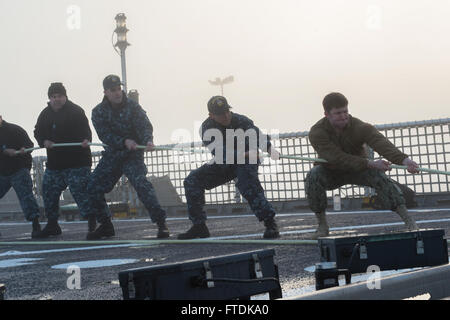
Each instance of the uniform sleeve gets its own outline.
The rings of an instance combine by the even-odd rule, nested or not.
[[[263,133],[260,130],[254,123],[252,120],[247,117],[243,116],[241,116],[242,126],[244,131],[251,129],[255,130],[257,138],[257,147],[263,151],[265,152],[269,152],[271,148],[271,140],[270,136]]]
[[[208,130],[213,129],[219,130],[218,129],[213,127],[210,125],[208,120],[206,120],[202,125],[200,129],[200,134],[202,141],[203,146],[207,147],[211,152],[214,156],[215,154],[215,150],[217,146],[214,146],[213,142],[215,141],[215,135],[211,134],[206,134]]]
[[[34,144],[29,137],[26,131],[22,128],[18,127],[18,132],[19,140],[24,148],[30,148],[34,147]]]
[[[199,131],[200,137],[201,137],[203,146],[207,147],[213,140],[210,138],[208,139],[205,134],[205,132],[209,129],[207,123],[205,122],[207,121],[203,122],[201,127]]]
[[[313,127],[309,134],[309,139],[313,147],[318,154],[319,157],[323,159],[328,161],[328,163],[337,169],[351,171],[360,171],[367,168],[368,159],[346,153],[338,146],[330,140],[325,130],[320,128],[315,128]]]
[[[365,131],[364,136],[365,134],[367,145],[368,145],[379,154],[391,162],[395,164],[401,165],[404,159],[409,156],[402,152],[373,126],[367,123],[364,130]]]
[[[80,136],[84,139],[86,139],[91,142],[92,142],[92,132],[90,128],[88,120],[83,109],[80,108],[80,112],[78,116],[78,120],[79,126],[76,127],[79,128],[80,132]]]
[[[44,123],[44,114],[45,113],[41,112],[38,118],[37,122],[35,126],[34,132],[34,136],[40,147],[44,147],[44,143],[43,142],[48,138],[45,136]]]
[[[99,138],[103,143],[114,149],[125,149],[124,143],[126,139],[125,137],[121,137],[112,131],[108,122],[105,118],[102,113],[100,109],[94,109],[92,113],[92,122]]]
[[[142,143],[147,144],[148,142],[152,142],[153,144],[153,127],[145,111],[140,105],[136,105],[134,112],[135,130],[137,135]]]

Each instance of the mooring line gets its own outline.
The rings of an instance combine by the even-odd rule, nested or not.
[[[155,146],[152,150],[159,151],[164,150],[171,151],[175,151],[205,154],[205,152],[201,150],[195,148],[187,149],[182,149],[174,147]],[[283,155],[279,154],[279,159],[287,159],[305,161],[310,161],[323,163],[327,163],[328,161],[324,159],[318,158],[303,157],[291,155]],[[416,170],[424,172],[437,174],[450,175],[450,172],[434,169],[424,168],[420,167]],[[54,143],[51,147],[65,147],[82,146],[82,143]],[[406,170],[407,166],[391,164],[390,168],[397,169],[402,169]],[[89,146],[98,146],[107,147],[107,145],[102,143],[88,143]],[[40,147],[35,147],[33,148],[24,149],[24,152],[29,152],[40,149],[45,149]],[[146,149],[148,146],[138,145],[135,147],[138,149]],[[263,157],[270,157],[270,155],[266,154],[259,154]],[[16,154],[20,154],[20,150],[16,150]]]
[[[193,239],[191,240],[109,240],[87,241],[67,241],[63,240],[59,241],[0,241],[0,246],[21,245],[95,245],[110,245],[119,244],[142,245],[178,244],[265,244],[274,245],[317,244],[317,240],[267,240],[263,239],[259,240],[246,240],[230,239],[226,240],[216,239]]]

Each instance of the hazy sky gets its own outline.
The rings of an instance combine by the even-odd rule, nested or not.
[[[276,129],[281,132],[306,131],[323,115],[321,100],[330,91],[339,91],[348,96],[350,113],[361,119],[375,124],[444,118],[450,117],[450,0],[370,0],[279,0],[161,0],[155,1],[133,0],[92,0],[88,1],[42,0],[0,0],[0,26],[3,33],[0,60],[2,99],[0,113],[6,121],[22,125],[32,137],[38,115],[47,103],[47,90],[51,82],[63,82],[71,100],[84,108],[90,120],[92,108],[103,98],[102,79],[110,73],[121,75],[120,60],[111,43],[116,14],[123,12],[127,15],[128,40],[132,45],[127,49],[128,89],[138,89],[140,100],[154,127],[155,144],[175,143],[170,139],[176,129],[188,130],[196,141],[200,139],[194,130],[194,123],[202,121],[207,117],[206,101],[212,96],[220,93],[220,88],[210,85],[208,80],[233,75],[236,80],[223,89],[235,112],[247,115],[262,129]]]

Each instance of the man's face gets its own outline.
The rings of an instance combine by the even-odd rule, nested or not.
[[[223,126],[226,127],[231,123],[232,115],[230,111],[227,111],[226,113],[218,115],[216,114],[209,113],[209,117]]]
[[[332,126],[337,129],[342,129],[348,124],[349,120],[348,108],[346,105],[345,107],[335,108],[331,109],[329,112],[325,111],[325,115]]]
[[[67,101],[67,97],[64,95],[63,94],[55,93],[56,94],[52,94],[49,99],[50,99],[50,105],[53,110],[56,111],[60,110],[64,105]]]
[[[123,99],[123,95],[122,91],[121,86],[115,86],[115,87],[105,90],[104,93],[109,101],[113,104],[121,104]]]

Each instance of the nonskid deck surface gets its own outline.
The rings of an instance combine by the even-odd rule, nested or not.
[[[118,279],[118,273],[122,270],[237,253],[268,248],[275,249],[275,263],[278,265],[283,296],[295,295],[312,290],[315,282],[312,266],[321,259],[315,240],[310,240],[316,226],[315,214],[308,212],[298,213],[294,212],[276,215],[281,237],[273,240],[263,240],[264,226],[250,213],[226,216],[208,216],[207,224],[211,233],[211,238],[185,241],[178,241],[176,236],[190,228],[190,221],[186,218],[168,218],[167,222],[172,236],[167,240],[155,240],[157,228],[149,219],[113,220],[116,231],[115,237],[98,241],[86,241],[87,221],[61,222],[62,236],[36,241],[30,239],[31,224],[22,222],[0,223],[0,283],[4,283],[7,288],[6,299],[42,299],[81,300],[96,299],[101,300],[122,299],[122,292]],[[389,211],[367,211],[351,211],[329,212],[328,217],[331,235],[377,234],[403,231],[403,224],[397,215]],[[450,208],[410,209],[410,213],[420,228],[441,228],[445,230],[446,238],[450,238]],[[73,280],[79,272],[79,282]]]

